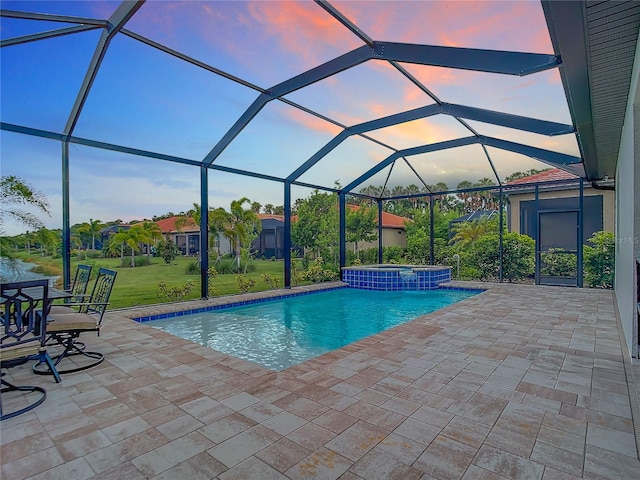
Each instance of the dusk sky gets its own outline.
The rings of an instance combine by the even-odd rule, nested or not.
[[[76,136],[201,161],[259,95],[257,91],[176,58],[120,33],[112,40],[72,135]],[[363,45],[362,41],[312,1],[147,1],[124,27],[256,86],[266,89]],[[333,1],[329,2],[369,37],[382,41],[553,54],[540,1]],[[199,168],[72,144],[70,148],[71,224],[93,219],[127,221],[187,210],[200,201],[200,173]],[[102,30],[98,29],[1,48],[1,122],[62,133]],[[571,120],[557,69],[521,77],[409,64],[401,65],[442,101],[570,124]],[[287,95],[287,99],[348,126],[435,103],[388,62],[372,60]],[[276,100],[270,102],[216,160],[216,164],[284,178],[343,130],[337,126]],[[1,131],[1,174],[20,176],[46,195],[51,206],[52,217],[44,219],[48,228],[62,227],[61,142]],[[354,135],[301,177],[301,181],[321,186],[346,185],[392,153],[388,148]],[[480,144],[408,158],[426,184],[445,182],[453,189],[459,181],[495,177]],[[395,150],[469,136],[470,132],[450,115],[439,115],[368,133]],[[209,206],[228,208],[231,201],[246,196],[262,204],[283,205],[283,184],[212,171],[209,176]],[[120,2],[1,1],[2,9],[108,19]],[[550,137],[470,121],[466,122],[481,134],[576,156],[580,156],[574,134]],[[2,40],[75,25],[1,17],[0,29]],[[501,178],[514,172],[548,166],[525,156],[486,147]],[[401,161],[397,161],[387,186],[420,184],[417,176]],[[387,168],[361,186],[384,184],[389,172]],[[312,190],[294,186],[292,198],[307,197]],[[6,223],[4,233],[12,236],[25,228]]]

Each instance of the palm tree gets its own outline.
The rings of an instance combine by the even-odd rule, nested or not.
[[[231,201],[230,212],[224,212],[224,235],[231,241],[234,246],[237,268],[240,269],[242,248],[246,248],[250,246],[251,242],[255,235],[261,231],[261,224],[255,212],[250,209],[244,209],[243,205],[251,201],[246,196],[238,200]],[[222,215],[219,208],[216,215]]]
[[[479,220],[463,222],[456,227],[456,234],[451,239],[450,243],[455,244],[460,249],[465,247],[490,231],[492,225],[489,219],[485,217]]]
[[[117,246],[119,246],[121,262],[121,266],[124,262],[124,247],[127,241],[127,233],[124,229],[119,229],[118,233],[115,234],[111,237],[109,245],[109,250],[108,248],[109,253],[117,253]]]
[[[126,233],[126,244],[130,247],[131,251],[131,261],[130,266],[135,268],[135,253],[140,250],[139,244],[146,243],[149,239],[147,233],[141,225],[133,225]]]
[[[151,248],[151,243],[156,244],[158,240],[162,240],[162,232],[160,227],[157,223],[153,222],[146,221],[141,225],[146,234],[147,238],[147,257],[150,262]]]
[[[100,220],[96,220],[90,219],[89,223],[88,224],[88,231],[87,233],[91,235],[92,241],[92,250],[96,251],[95,250],[95,238],[100,232],[104,225]]]

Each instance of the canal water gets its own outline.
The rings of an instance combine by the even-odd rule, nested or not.
[[[47,276],[31,271],[37,265],[19,260],[10,261],[4,257],[0,257],[0,281],[5,282],[9,282],[33,280],[47,278],[50,280],[50,285],[53,285],[58,278],[58,276]]]

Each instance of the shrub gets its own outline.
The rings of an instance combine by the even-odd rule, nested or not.
[[[160,282],[158,285],[158,296],[162,302],[175,302],[182,301],[189,293],[194,286],[193,282],[189,281],[180,287],[168,287],[165,282]]]
[[[404,248],[399,246],[389,246],[387,247],[383,247],[383,263],[400,263],[404,254]]]
[[[481,280],[499,279],[500,260],[499,253],[499,234],[487,234],[469,244],[468,251],[461,254],[461,276],[467,277],[467,275],[472,274]],[[534,273],[535,269],[535,260],[534,256],[535,242],[531,237],[513,232],[503,234],[503,279],[510,282],[519,281]]]
[[[335,280],[339,277],[338,273],[332,270],[323,268],[324,266],[322,257],[318,257],[304,272],[304,277],[305,279],[315,283],[326,281],[331,281]]]
[[[407,237],[407,245],[405,255],[406,260],[408,263],[417,265],[424,264],[428,264],[430,260],[430,243],[429,236],[424,227],[422,227],[415,230],[411,235]]]
[[[213,284],[213,280],[217,277],[218,273],[216,269],[212,267],[211,267],[207,270],[208,282],[208,296],[211,297],[217,295],[217,290]]]
[[[164,259],[167,264],[171,263],[175,258],[178,255],[179,251],[177,247],[171,240],[167,239],[166,241],[161,241],[157,244],[156,249],[156,254],[160,257]]]
[[[256,283],[255,279],[245,277],[244,275],[237,275],[236,277],[238,289],[238,293],[248,293],[249,291]]]
[[[200,266],[199,262],[195,261],[194,262],[190,262],[187,266],[186,273],[190,275],[195,275],[200,273]]]
[[[252,263],[247,264],[243,261],[241,261],[240,269],[238,269],[235,258],[223,258],[217,265],[217,269],[218,273],[223,274],[237,274],[243,272],[252,272],[256,270],[256,266]]]
[[[541,254],[541,264],[540,273],[545,276],[562,277],[575,277],[577,274],[577,256],[571,253],[564,254],[564,249],[557,249],[551,248],[549,251]]]
[[[585,245],[583,249],[583,257],[585,281],[590,287],[603,288],[613,288],[615,269],[615,241],[614,234],[610,232],[597,231],[587,240],[595,246]]]
[[[272,276],[268,273],[264,273],[263,272],[262,277],[267,285],[270,289],[278,289],[279,287],[279,278]]]

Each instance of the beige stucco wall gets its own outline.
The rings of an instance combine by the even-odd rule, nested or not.
[[[603,198],[603,229],[608,232],[614,232],[615,216],[615,192],[606,190],[596,190],[590,187],[586,187],[583,192],[584,197],[601,195]],[[510,204],[510,231],[520,233],[520,201],[533,201],[536,195],[532,192],[523,194],[509,194]],[[539,200],[556,198],[579,197],[579,188],[561,191],[553,191],[549,192],[539,191]]]
[[[406,246],[406,233],[403,229],[399,229],[383,227],[382,232],[383,247],[394,246],[399,246],[405,248]],[[371,242],[359,242],[358,246],[360,250],[371,248],[378,248],[378,241],[377,239]],[[346,242],[346,250],[354,251],[354,244],[351,242]]]

